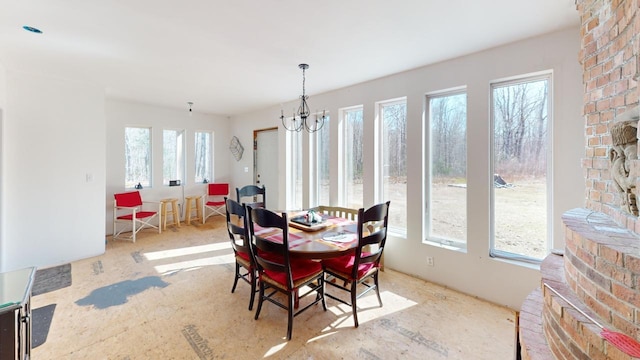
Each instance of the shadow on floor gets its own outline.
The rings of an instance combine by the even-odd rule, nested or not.
[[[53,316],[56,308],[56,304],[51,304],[36,309],[32,309],[32,332],[31,336],[32,348],[35,348],[45,343],[47,339],[52,321]]]

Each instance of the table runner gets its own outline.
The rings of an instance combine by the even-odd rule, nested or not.
[[[288,238],[289,247],[290,249],[304,244],[312,241],[312,240],[304,238],[301,236],[291,233],[289,233]],[[277,243],[282,244],[283,242],[282,234],[280,233],[278,234],[277,234],[266,237],[267,240]]]

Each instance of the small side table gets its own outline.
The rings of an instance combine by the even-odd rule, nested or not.
[[[178,198],[167,198],[160,200],[162,207],[161,212],[162,210],[162,222],[163,230],[166,230],[167,226],[168,225],[172,225],[176,227],[181,227],[178,205]],[[170,213],[172,215],[173,223],[167,224],[167,217]],[[170,205],[171,209],[167,209],[170,207],[167,205]]]
[[[201,220],[204,225],[203,209],[202,200],[202,196],[188,196],[184,198],[186,202],[185,205],[185,224],[190,225],[192,220]],[[192,217],[194,209],[196,212],[196,216]],[[195,209],[193,208],[195,205]]]

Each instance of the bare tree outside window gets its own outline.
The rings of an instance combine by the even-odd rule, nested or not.
[[[209,182],[213,182],[212,165],[212,134],[209,132],[195,132],[195,137],[194,141],[195,147],[195,177],[194,179],[195,183],[201,183],[205,181],[205,179]]]
[[[180,130],[165,130],[163,132],[163,184],[168,186],[171,180],[177,180],[184,181],[184,131]]]
[[[330,205],[330,124],[330,117],[326,114],[324,125],[321,130],[315,133],[316,134],[317,148],[316,147],[317,155],[317,197],[316,195],[317,205]]]
[[[428,97],[429,117],[429,144],[430,148],[429,169],[429,186],[427,211],[428,215],[427,226],[430,240],[436,241],[450,245],[466,246],[467,230],[467,142],[467,112],[466,93],[449,93]]]
[[[549,77],[522,80],[518,82],[492,84],[493,143],[493,231],[492,254],[498,256],[511,254],[539,260],[547,255],[549,227],[547,212],[547,169],[549,153],[548,143],[549,113]]]
[[[343,206],[356,209],[363,207],[363,143],[363,111],[361,107],[356,109],[349,109],[344,112],[344,155],[344,171]]]
[[[406,231],[407,225],[407,194],[406,131],[407,127],[406,104],[406,100],[385,102],[380,104],[380,117],[382,121],[381,128],[382,147],[381,182],[382,197],[381,201],[391,201],[391,205],[389,211],[389,226],[397,230]]]
[[[125,188],[133,188],[138,184],[147,187],[151,185],[151,128],[125,127]]]
[[[302,136],[303,131],[298,132],[290,132],[292,142],[291,151],[292,149],[291,158],[292,164],[291,162],[292,169],[291,173],[292,195],[291,203],[292,209],[302,209],[303,186],[302,171],[303,171]]]

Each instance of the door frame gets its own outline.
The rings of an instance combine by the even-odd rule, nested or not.
[[[257,183],[257,141],[258,133],[260,132],[278,130],[278,127],[272,127],[268,128],[256,129],[253,132],[253,182],[255,186]]]

